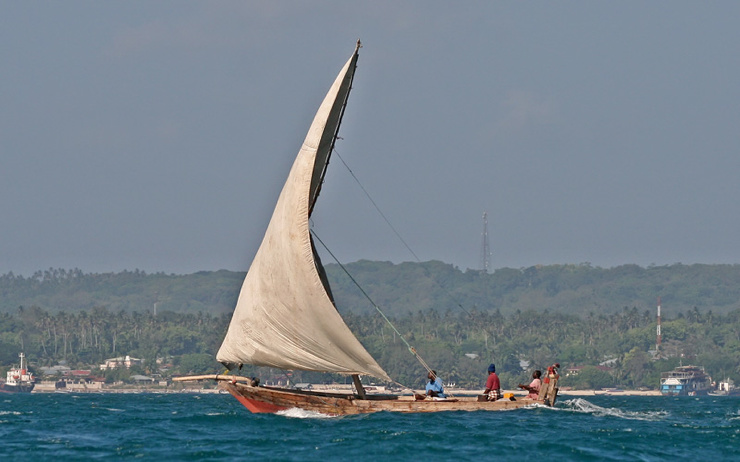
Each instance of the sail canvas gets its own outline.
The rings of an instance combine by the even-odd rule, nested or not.
[[[351,332],[337,311],[310,235],[309,218],[320,189],[344,108],[351,86],[358,55],[357,48],[339,74],[319,108],[283,188],[262,242],[244,281],[226,337],[217,355],[217,360],[231,368],[243,364],[346,374],[364,374],[390,381],[388,374],[382,369]]]
[[[549,399],[512,398],[480,401],[477,396],[425,399],[424,395],[413,393],[406,395],[365,390],[359,375],[367,375],[391,381],[388,375],[357,340],[336,310],[326,275],[312,241],[309,220],[320,190],[352,84],[360,42],[339,74],[320,107],[288,176],[259,249],[245,278],[227,334],[216,358],[231,370],[243,364],[273,367],[288,370],[304,370],[352,375],[355,392],[310,390],[261,385],[255,378],[226,373],[172,378],[176,381],[216,380],[220,388],[227,391],[252,413],[274,413],[295,408],[331,415],[345,415],[380,412],[494,411],[510,410],[538,404],[553,406],[557,392],[557,376],[550,378]],[[409,349],[425,367],[429,368],[408,343]]]

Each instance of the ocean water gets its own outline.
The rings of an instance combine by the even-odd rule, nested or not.
[[[579,461],[740,460],[740,397],[684,397],[680,398],[596,396],[584,398],[563,397],[554,408],[537,407],[503,412],[457,412],[426,414],[378,414],[355,416],[329,417],[293,410],[277,415],[251,414],[229,395],[221,394],[0,394],[0,460],[166,460],[228,461],[253,459],[270,461],[397,460],[505,460],[520,461],[537,459]]]

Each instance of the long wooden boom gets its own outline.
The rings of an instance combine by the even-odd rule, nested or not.
[[[206,375],[200,375],[179,377],[175,377],[171,380],[180,382],[183,381],[214,380],[220,381],[239,382],[251,382],[254,378],[247,377],[230,375],[218,374],[208,374]]]

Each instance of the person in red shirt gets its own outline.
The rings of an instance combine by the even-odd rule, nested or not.
[[[488,378],[486,382],[486,387],[483,394],[488,396],[488,401],[494,401],[502,397],[500,386],[500,381],[495,371],[495,364],[491,363],[488,368]]]

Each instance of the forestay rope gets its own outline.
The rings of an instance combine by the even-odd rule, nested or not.
[[[348,165],[341,156],[335,148],[334,151],[335,155],[337,156],[353,178],[377,211],[386,223],[406,248],[409,252],[413,255],[417,262],[421,262],[419,258],[406,242],[400,234],[390,222],[385,215],[380,209],[376,203]]]
[[[432,372],[432,369],[418,353],[414,347],[410,345],[404,337],[396,328],[379,307],[365,291],[344,266],[318,236],[312,228],[311,233],[330,255],[338,265],[345,273],[399,337],[407,347],[412,354],[428,372]],[[404,246],[419,264],[421,260],[391,223],[342,157],[334,145],[332,154],[339,158],[342,163],[376,210]],[[445,289],[448,296],[462,311],[472,318],[473,317],[451,293]],[[427,275],[430,280],[441,287],[437,281]],[[453,396],[448,391],[448,395]],[[336,139],[342,139],[337,136]]]
[[[359,180],[354,173],[335,148],[334,153],[340,160],[366,196],[378,213],[401,242],[404,246],[415,259],[417,263],[422,263],[420,259],[388,219],[378,206],[372,197]],[[451,293],[447,291],[448,297],[463,311],[470,316],[473,317]],[[441,286],[438,282],[427,275],[430,280],[441,287]],[[426,274],[426,269],[422,267],[422,268]]]
[[[346,268],[320,238],[312,228],[310,231],[312,235],[324,248],[355,285],[367,299],[370,303],[400,338],[410,351],[428,372],[432,371],[431,367],[426,363],[413,346],[411,346],[405,338],[369,295],[349,272]]]

